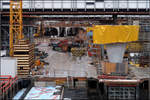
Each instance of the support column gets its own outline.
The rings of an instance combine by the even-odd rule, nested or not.
[[[68,36],[68,31],[69,27],[66,27],[66,36]]]
[[[112,15],[114,23],[115,26],[117,23],[117,15]]]
[[[30,27],[29,31],[30,30],[29,32],[30,40],[32,43],[34,41],[33,32],[33,27]]]
[[[125,50],[126,46],[126,44],[124,43],[119,43],[121,44],[117,43],[119,44],[115,43],[117,44],[107,44],[106,47],[108,49],[106,49],[109,61],[113,63],[122,63]]]
[[[60,28],[58,27],[56,27],[58,34],[57,36],[59,37],[60,35]]]

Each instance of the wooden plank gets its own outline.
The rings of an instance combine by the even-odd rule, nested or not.
[[[24,65],[22,64],[16,66],[18,67],[31,67],[35,65],[36,64],[32,63],[29,65]]]
[[[18,73],[18,75],[29,75],[29,73]]]
[[[30,65],[26,65],[20,64],[19,66],[19,64],[16,66],[28,67],[30,67]]]
[[[102,68],[102,72],[105,74],[110,74],[114,72],[115,73],[122,73],[123,75],[123,73],[127,74],[128,72],[128,63],[124,62],[125,63],[113,63],[105,61],[102,61],[101,64]],[[119,71],[118,69],[119,67]]]
[[[29,73],[29,70],[17,70],[19,74],[20,73]]]
[[[35,57],[32,55],[28,56],[24,55],[19,55],[21,56],[16,55],[16,56],[13,57],[19,57],[17,58],[21,60],[24,59],[28,59],[26,58],[27,56],[29,60],[30,59]]]
[[[14,55],[14,57],[29,57],[31,55]]]

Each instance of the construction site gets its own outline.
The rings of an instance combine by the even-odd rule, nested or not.
[[[0,100],[29,100],[33,99],[37,100],[41,100],[45,99],[50,100],[150,100],[150,0],[0,0]]]

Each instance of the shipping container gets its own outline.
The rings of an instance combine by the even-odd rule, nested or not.
[[[1,63],[0,71],[0,75],[11,75],[13,77],[17,76],[17,59],[16,58],[6,57],[1,57],[0,61]]]

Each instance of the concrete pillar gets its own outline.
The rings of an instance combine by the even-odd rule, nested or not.
[[[113,63],[122,63],[124,54],[126,48],[126,44],[124,43],[118,43],[114,44],[107,44],[106,47],[108,49],[106,49],[109,61]]]
[[[30,41],[33,42],[34,40],[33,31],[33,27],[30,27],[29,32]]]
[[[100,46],[101,50],[101,59],[105,58],[104,57],[104,45],[101,44]]]
[[[58,34],[57,36],[60,36],[60,28],[58,27],[56,27]]]
[[[67,33],[66,28],[64,28],[65,32],[64,31],[64,36],[67,36]]]
[[[68,31],[69,27],[66,27],[66,36],[68,36]]]

